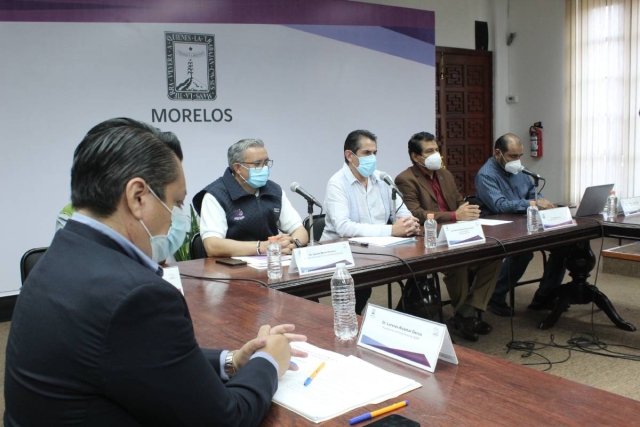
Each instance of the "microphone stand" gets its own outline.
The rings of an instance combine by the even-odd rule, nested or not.
[[[538,194],[539,178],[537,177],[533,177],[534,181],[535,195],[535,200],[537,206],[538,198]]]
[[[310,238],[309,241],[308,246],[313,246],[315,241],[314,237],[313,226],[314,221],[313,214],[313,206],[314,206],[313,202],[307,200],[308,208],[309,219],[308,219],[310,227],[309,230],[309,234]]]
[[[396,200],[397,192],[393,187],[392,190],[392,209],[391,220],[392,224],[395,224],[396,220]]]

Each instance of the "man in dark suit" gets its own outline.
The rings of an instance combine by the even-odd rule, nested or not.
[[[413,165],[395,178],[395,183],[403,194],[405,203],[410,212],[422,222],[426,220],[427,214],[432,213],[438,223],[462,220],[473,220],[479,218],[480,212],[479,207],[465,202],[457,189],[452,174],[445,169],[441,169],[442,161],[439,150],[439,146],[432,133],[422,132],[412,136],[408,144],[408,151]],[[488,334],[492,329],[489,324],[478,319],[477,312],[484,312],[495,287],[501,261],[497,260],[457,268],[444,272],[444,279],[455,314],[448,322],[451,327],[460,332],[463,337],[472,341],[479,340],[478,334]]]
[[[151,425],[258,425],[268,410],[280,376],[288,369],[291,354],[289,340],[305,340],[303,336],[290,334],[293,325],[263,326],[255,338],[234,352],[200,348],[196,342],[188,308],[180,292],[162,278],[162,269],[157,265],[180,239],[186,184],[177,148],[163,141],[156,128],[130,119],[113,119],[100,124],[90,131],[76,149],[71,174],[72,202],[76,212],[56,235],[47,251],[29,275],[16,305],[7,346],[4,426],[45,425],[128,426]]]

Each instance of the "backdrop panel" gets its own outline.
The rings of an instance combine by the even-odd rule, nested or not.
[[[127,8],[114,8],[115,1],[101,3],[112,8],[61,12],[57,10],[0,12],[0,53],[5,58],[0,73],[0,120],[4,137],[0,181],[5,202],[0,230],[5,239],[0,251],[0,267],[7,273],[0,285],[0,294],[17,294],[20,286],[18,267],[20,256],[29,248],[47,246],[53,237],[56,214],[69,200],[69,173],[74,149],[90,127],[110,117],[128,116],[176,133],[183,144],[189,198],[224,172],[227,147],[241,138],[262,138],[274,163],[271,178],[285,188],[295,207],[304,216],[307,203],[287,189],[294,180],[322,201],[328,178],[343,164],[342,146],[349,131],[359,128],[369,129],[379,136],[379,168],[394,176],[409,165],[405,144],[415,131],[433,131],[435,115],[433,13],[413,11],[400,14],[383,13],[394,8],[350,3],[348,12],[359,22],[349,23],[345,13],[334,23],[325,9],[297,10],[297,15],[264,14],[264,24],[256,12],[237,23],[223,13],[209,23],[200,23],[203,16],[186,7],[180,16],[146,6],[148,15],[126,15]],[[342,9],[345,2],[330,1],[309,2]],[[184,22],[156,23],[169,15]],[[355,8],[370,12],[369,23]]]

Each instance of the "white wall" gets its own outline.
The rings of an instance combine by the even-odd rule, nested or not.
[[[557,0],[358,0],[364,2],[435,11],[436,46],[475,49],[475,32],[474,21],[487,21],[489,28],[489,50],[493,51],[494,71],[494,138],[509,132],[519,135],[525,147],[524,165],[545,177],[548,183],[544,191],[545,196],[553,201],[568,201],[568,184],[565,174],[565,110],[564,106],[565,76],[565,2]],[[530,148],[528,132],[530,125],[542,120],[544,128],[544,156],[538,159],[529,157],[528,152]],[[506,95],[519,95],[519,104],[506,104]],[[508,32],[516,32],[517,36],[511,46],[505,45]]]
[[[451,47],[469,49],[475,49],[475,21],[481,21],[488,22],[490,34],[491,30],[493,17],[491,7],[492,0],[351,0],[361,2],[426,10],[435,12],[436,46],[443,47]],[[490,35],[489,50],[493,50],[493,41]]]
[[[511,0],[509,24],[512,32],[516,32],[517,36],[508,50],[509,85],[511,94],[519,96],[519,103],[507,106],[510,117],[510,130],[522,137],[525,148],[524,164],[547,179],[547,185],[543,192],[547,198],[553,201],[568,201],[567,181],[565,171],[565,148],[568,143],[565,139],[565,2],[556,0],[538,0],[534,2],[523,0]],[[542,158],[532,158],[526,152],[531,149],[528,140],[528,129],[536,121],[542,121],[544,128],[544,152]],[[503,99],[495,99],[496,105],[505,105]]]

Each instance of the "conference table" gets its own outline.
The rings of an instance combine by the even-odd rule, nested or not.
[[[498,225],[482,225],[487,242],[452,248],[440,245],[435,249],[425,249],[422,235],[418,236],[415,242],[388,247],[371,246],[367,247],[352,246],[355,266],[349,268],[357,290],[403,280],[415,275],[440,272],[477,262],[498,259],[522,253],[571,245],[581,250],[572,251],[567,262],[572,281],[555,289],[552,298],[557,302],[553,311],[537,326],[541,329],[549,329],[557,322],[567,304],[586,304],[594,302],[618,328],[628,331],[636,331],[635,326],[623,320],[605,294],[587,281],[595,262],[588,241],[602,236],[603,228],[602,221],[595,218],[575,218],[575,225],[546,231],[528,232],[526,226],[526,216],[522,214],[493,215],[489,219],[508,222]],[[258,270],[248,266],[229,266],[217,264],[213,258],[179,262],[181,274],[204,279],[249,280],[263,282],[273,289],[304,298],[314,298],[329,295],[332,272],[318,273],[306,275],[291,274],[285,266],[282,279],[267,279],[266,270]],[[574,273],[573,268],[580,271]]]
[[[603,215],[595,215],[584,217],[588,219],[593,219],[601,223],[602,225],[605,236],[614,238],[640,240],[640,215],[625,216],[620,214],[613,220],[604,219]]]
[[[509,221],[509,223],[495,226],[482,225],[487,242],[450,249],[444,246],[429,250],[424,247],[423,237],[419,235],[415,243],[386,247],[370,247],[351,246],[355,264],[349,270],[355,282],[356,289],[376,286],[408,278],[411,274],[409,267],[415,275],[440,272],[471,263],[496,259],[501,259],[506,256],[567,245],[601,237],[601,228],[597,221],[590,219],[577,218],[575,226],[548,231],[526,232],[526,216],[522,214],[491,215],[490,219]],[[330,294],[330,280],[333,272],[319,273],[302,276],[289,273],[285,266],[282,279],[268,280],[265,272],[246,266],[232,267],[217,264],[213,258],[208,258],[182,262],[178,263],[181,273],[197,277],[258,280],[268,283],[269,287],[289,294],[307,298],[326,296]]]
[[[594,426],[627,425],[634,422],[640,412],[640,402],[515,364],[462,347],[454,346],[460,363],[456,366],[440,360],[433,374],[357,346],[351,341],[339,341],[333,337],[333,312],[331,308],[252,282],[239,280],[228,282],[182,278],[184,293],[189,307],[197,340],[202,347],[235,349],[254,337],[259,327],[264,324],[275,325],[285,323],[296,323],[296,332],[307,335],[311,344],[345,355],[354,355],[381,368],[416,380],[423,386],[389,401],[356,409],[321,424],[325,426],[347,426],[349,419],[362,413],[379,409],[397,401],[408,399],[410,405],[394,412],[417,421],[423,426],[477,426],[482,425],[505,426]],[[315,424],[274,403],[262,425],[267,426],[310,426]],[[357,425],[367,426],[369,421]]]

